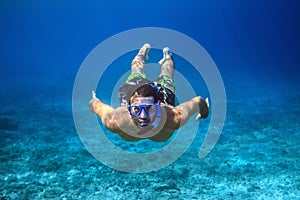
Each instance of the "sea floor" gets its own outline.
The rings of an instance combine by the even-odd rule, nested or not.
[[[2,92],[0,102],[0,199],[122,199],[143,199],[147,200],[166,199],[300,199],[300,104],[300,93],[291,93],[287,92],[283,95],[268,95],[262,96],[253,91],[247,91],[251,94],[245,98],[244,92],[234,93],[228,97],[226,122],[221,136],[213,150],[203,159],[198,158],[198,153],[208,121],[204,123],[192,145],[183,156],[173,163],[163,169],[147,173],[126,173],[112,169],[98,161],[88,152],[78,136],[73,122],[70,96],[63,93],[49,96],[45,93],[29,96],[21,95],[15,96]]]

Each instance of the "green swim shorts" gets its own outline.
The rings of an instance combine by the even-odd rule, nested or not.
[[[134,79],[134,78],[145,79],[146,79],[146,75],[144,74],[137,73],[133,73],[129,75],[126,82],[127,83]]]
[[[170,77],[166,75],[163,75],[161,76],[155,81],[159,84],[165,88],[166,88],[173,92],[174,94],[175,92],[175,85],[174,80]]]
[[[159,91],[159,97],[161,101],[162,102],[168,105],[170,105],[174,106],[175,104],[175,87],[174,80],[171,78],[165,75],[159,77],[156,81],[157,82],[153,82],[147,79],[145,74],[135,73],[129,75],[125,84],[120,87],[119,92],[119,98],[121,105],[128,105],[131,96],[133,91],[140,85],[146,84],[150,84],[152,83],[156,85]]]

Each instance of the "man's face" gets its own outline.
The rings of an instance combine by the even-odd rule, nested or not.
[[[155,109],[154,98],[152,97],[132,97],[129,109],[131,115],[133,120],[138,126],[142,127],[147,126],[151,121],[151,117],[152,119],[154,114],[155,116]]]

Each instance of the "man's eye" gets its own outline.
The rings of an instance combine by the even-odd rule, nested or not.
[[[134,113],[138,113],[140,110],[141,109],[137,106],[134,106],[132,109],[132,110]]]
[[[149,114],[152,114],[154,111],[153,106],[146,106],[146,109]]]
[[[149,111],[150,110],[152,106],[146,106],[146,110]]]

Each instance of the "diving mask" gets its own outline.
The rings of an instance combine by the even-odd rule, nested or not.
[[[135,103],[131,105],[128,105],[128,109],[130,113],[131,116],[136,119],[140,118],[142,113],[144,112],[145,114],[151,118],[152,117],[158,113],[160,113],[156,111],[160,111],[160,103],[159,101],[157,105],[153,103]],[[156,105],[159,108],[157,109],[156,110]]]
[[[160,101],[158,101],[157,104],[155,104],[151,102],[140,102],[134,103],[130,105],[128,105],[128,109],[130,113],[130,114],[133,118],[137,119],[141,117],[142,113],[148,115],[146,116],[152,117],[157,114],[158,115],[160,115]]]

